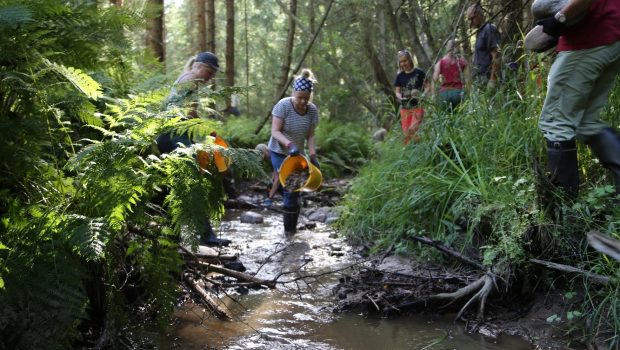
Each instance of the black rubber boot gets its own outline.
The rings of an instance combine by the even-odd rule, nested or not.
[[[286,207],[282,209],[286,212],[283,215],[284,230],[285,234],[292,234],[296,233],[297,223],[299,212],[299,208],[286,208]]]
[[[579,183],[579,179],[577,157],[577,150],[575,140],[565,141],[547,141],[547,150],[548,166],[547,168],[551,175],[550,182],[557,188],[562,190],[569,199],[574,199],[578,196]]]
[[[204,229],[199,236],[200,244],[208,246],[227,246],[231,244],[231,240],[217,238],[215,234],[209,221],[207,221],[204,226]]]
[[[591,136],[585,139],[585,143],[589,146],[594,154],[604,166],[610,170],[613,174],[615,183],[616,194],[620,194],[620,135],[612,128],[604,128],[599,134]]]

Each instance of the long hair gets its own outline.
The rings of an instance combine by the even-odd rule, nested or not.
[[[415,66],[411,53],[407,50],[401,50],[403,51],[399,51],[397,57],[397,74],[402,72],[402,69],[400,65],[400,58],[403,57],[407,57],[412,66]]]
[[[188,73],[192,69],[193,65],[196,61],[196,56],[192,56],[192,57],[188,59],[183,68],[182,74]]]

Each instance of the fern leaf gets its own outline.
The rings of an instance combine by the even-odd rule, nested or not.
[[[95,100],[103,96],[102,90],[100,84],[98,83],[87,74],[76,68],[62,66],[64,65],[57,64],[46,59],[43,59],[44,63],[58,73],[63,76],[68,80],[78,89],[90,98],[95,99]]]
[[[104,219],[98,218],[91,219],[80,215],[72,215],[70,219],[71,223],[69,225],[74,226],[69,235],[69,241],[72,245],[74,250],[88,261],[97,261],[104,257],[104,250],[110,234],[106,228]]]

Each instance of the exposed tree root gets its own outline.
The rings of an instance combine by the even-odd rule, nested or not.
[[[462,307],[456,317],[456,320],[460,318],[470,305],[477,301],[479,306],[477,319],[483,319],[484,315],[485,302],[492,290],[494,285],[494,279],[492,274],[487,273],[474,282],[451,293],[441,293],[429,297],[429,300],[439,300],[452,299],[445,307],[449,306],[458,300],[472,293],[476,292],[472,298]]]

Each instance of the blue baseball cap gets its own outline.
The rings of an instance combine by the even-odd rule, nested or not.
[[[195,61],[198,62],[206,64],[217,71],[219,70],[219,62],[218,57],[214,54],[210,52],[206,51],[208,52],[203,52],[198,54]]]

